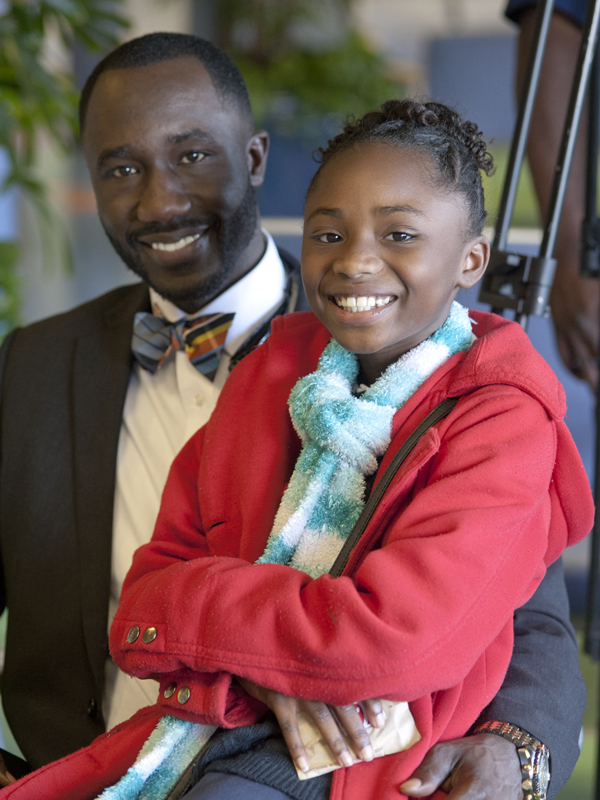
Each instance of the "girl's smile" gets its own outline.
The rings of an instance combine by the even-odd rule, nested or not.
[[[392,296],[373,296],[337,295],[331,298],[339,308],[353,313],[369,311],[384,307],[395,300],[396,298]]]
[[[469,219],[466,202],[461,194],[436,186],[434,167],[428,157],[415,149],[380,142],[354,146],[338,153],[323,167],[307,196],[302,252],[302,271],[307,297],[314,312],[344,348],[359,354],[363,375],[370,383],[404,353],[424,340],[442,325],[459,288],[468,288],[479,280],[487,263],[489,247],[485,237],[469,235]]]
[[[382,294],[374,290],[369,294],[341,294],[329,295],[327,298],[329,318],[336,319],[339,325],[355,329],[371,325],[377,320],[390,312],[392,307],[398,300],[397,295],[387,294]],[[320,318],[324,323],[324,318]]]

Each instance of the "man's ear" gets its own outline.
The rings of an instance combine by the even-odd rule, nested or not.
[[[247,149],[247,158],[250,180],[252,187],[257,188],[263,184],[266,167],[269,147],[269,134],[265,131],[257,131],[252,136],[248,142]]]
[[[488,263],[490,254],[490,244],[485,236],[481,235],[472,240],[467,247],[463,263],[462,271],[457,284],[460,288],[468,289],[472,287],[480,280],[484,273]]]

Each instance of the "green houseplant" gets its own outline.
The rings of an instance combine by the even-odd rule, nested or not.
[[[267,124],[279,132],[290,135],[298,134],[310,140],[315,118],[334,116],[336,126],[347,114],[360,115],[387,99],[402,93],[402,86],[388,74],[388,67],[384,58],[373,50],[349,22],[350,0],[220,0],[215,5],[217,43],[231,55],[238,65],[247,83],[258,124]],[[323,28],[329,29],[325,36],[318,35]]]
[[[36,141],[40,131],[44,131],[56,142],[64,146],[72,143],[76,129],[76,111],[77,95],[69,72],[52,70],[47,64],[45,50],[49,30],[69,49],[76,39],[89,49],[99,51],[116,44],[118,32],[127,24],[119,9],[121,0],[0,0],[0,146],[8,165],[0,192],[16,187],[26,191],[36,204],[39,213],[47,217],[52,214],[42,184],[35,172]],[[0,241],[0,336],[5,334],[18,320],[18,295],[15,268],[20,254],[17,241]]]
[[[359,116],[388,99],[403,94],[403,86],[390,75],[388,63],[351,24],[351,0],[213,0],[210,4],[214,41],[230,54],[240,69],[247,84],[257,124],[268,129],[272,135],[268,169],[265,181],[257,195],[262,213],[266,216],[296,216],[301,213],[305,192],[316,167],[311,153],[339,129],[343,119],[348,116]]]

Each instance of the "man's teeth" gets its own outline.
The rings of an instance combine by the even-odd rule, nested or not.
[[[173,252],[182,249],[198,239],[201,234],[196,234],[183,237],[183,238],[176,242],[171,243],[155,242],[151,244],[152,249],[162,251]]]
[[[364,296],[345,296],[341,297],[335,297],[336,304],[341,308],[347,311],[355,312],[371,310],[388,304],[393,300],[393,296],[382,297]]]

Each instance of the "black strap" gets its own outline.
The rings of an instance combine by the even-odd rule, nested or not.
[[[368,499],[359,517],[334,563],[329,574],[335,577],[340,577],[348,562],[349,557],[361,538],[376,508],[394,476],[424,433],[438,422],[449,414],[459,401],[460,397],[453,397],[445,400],[435,407],[410,435],[398,451],[390,463]]]

